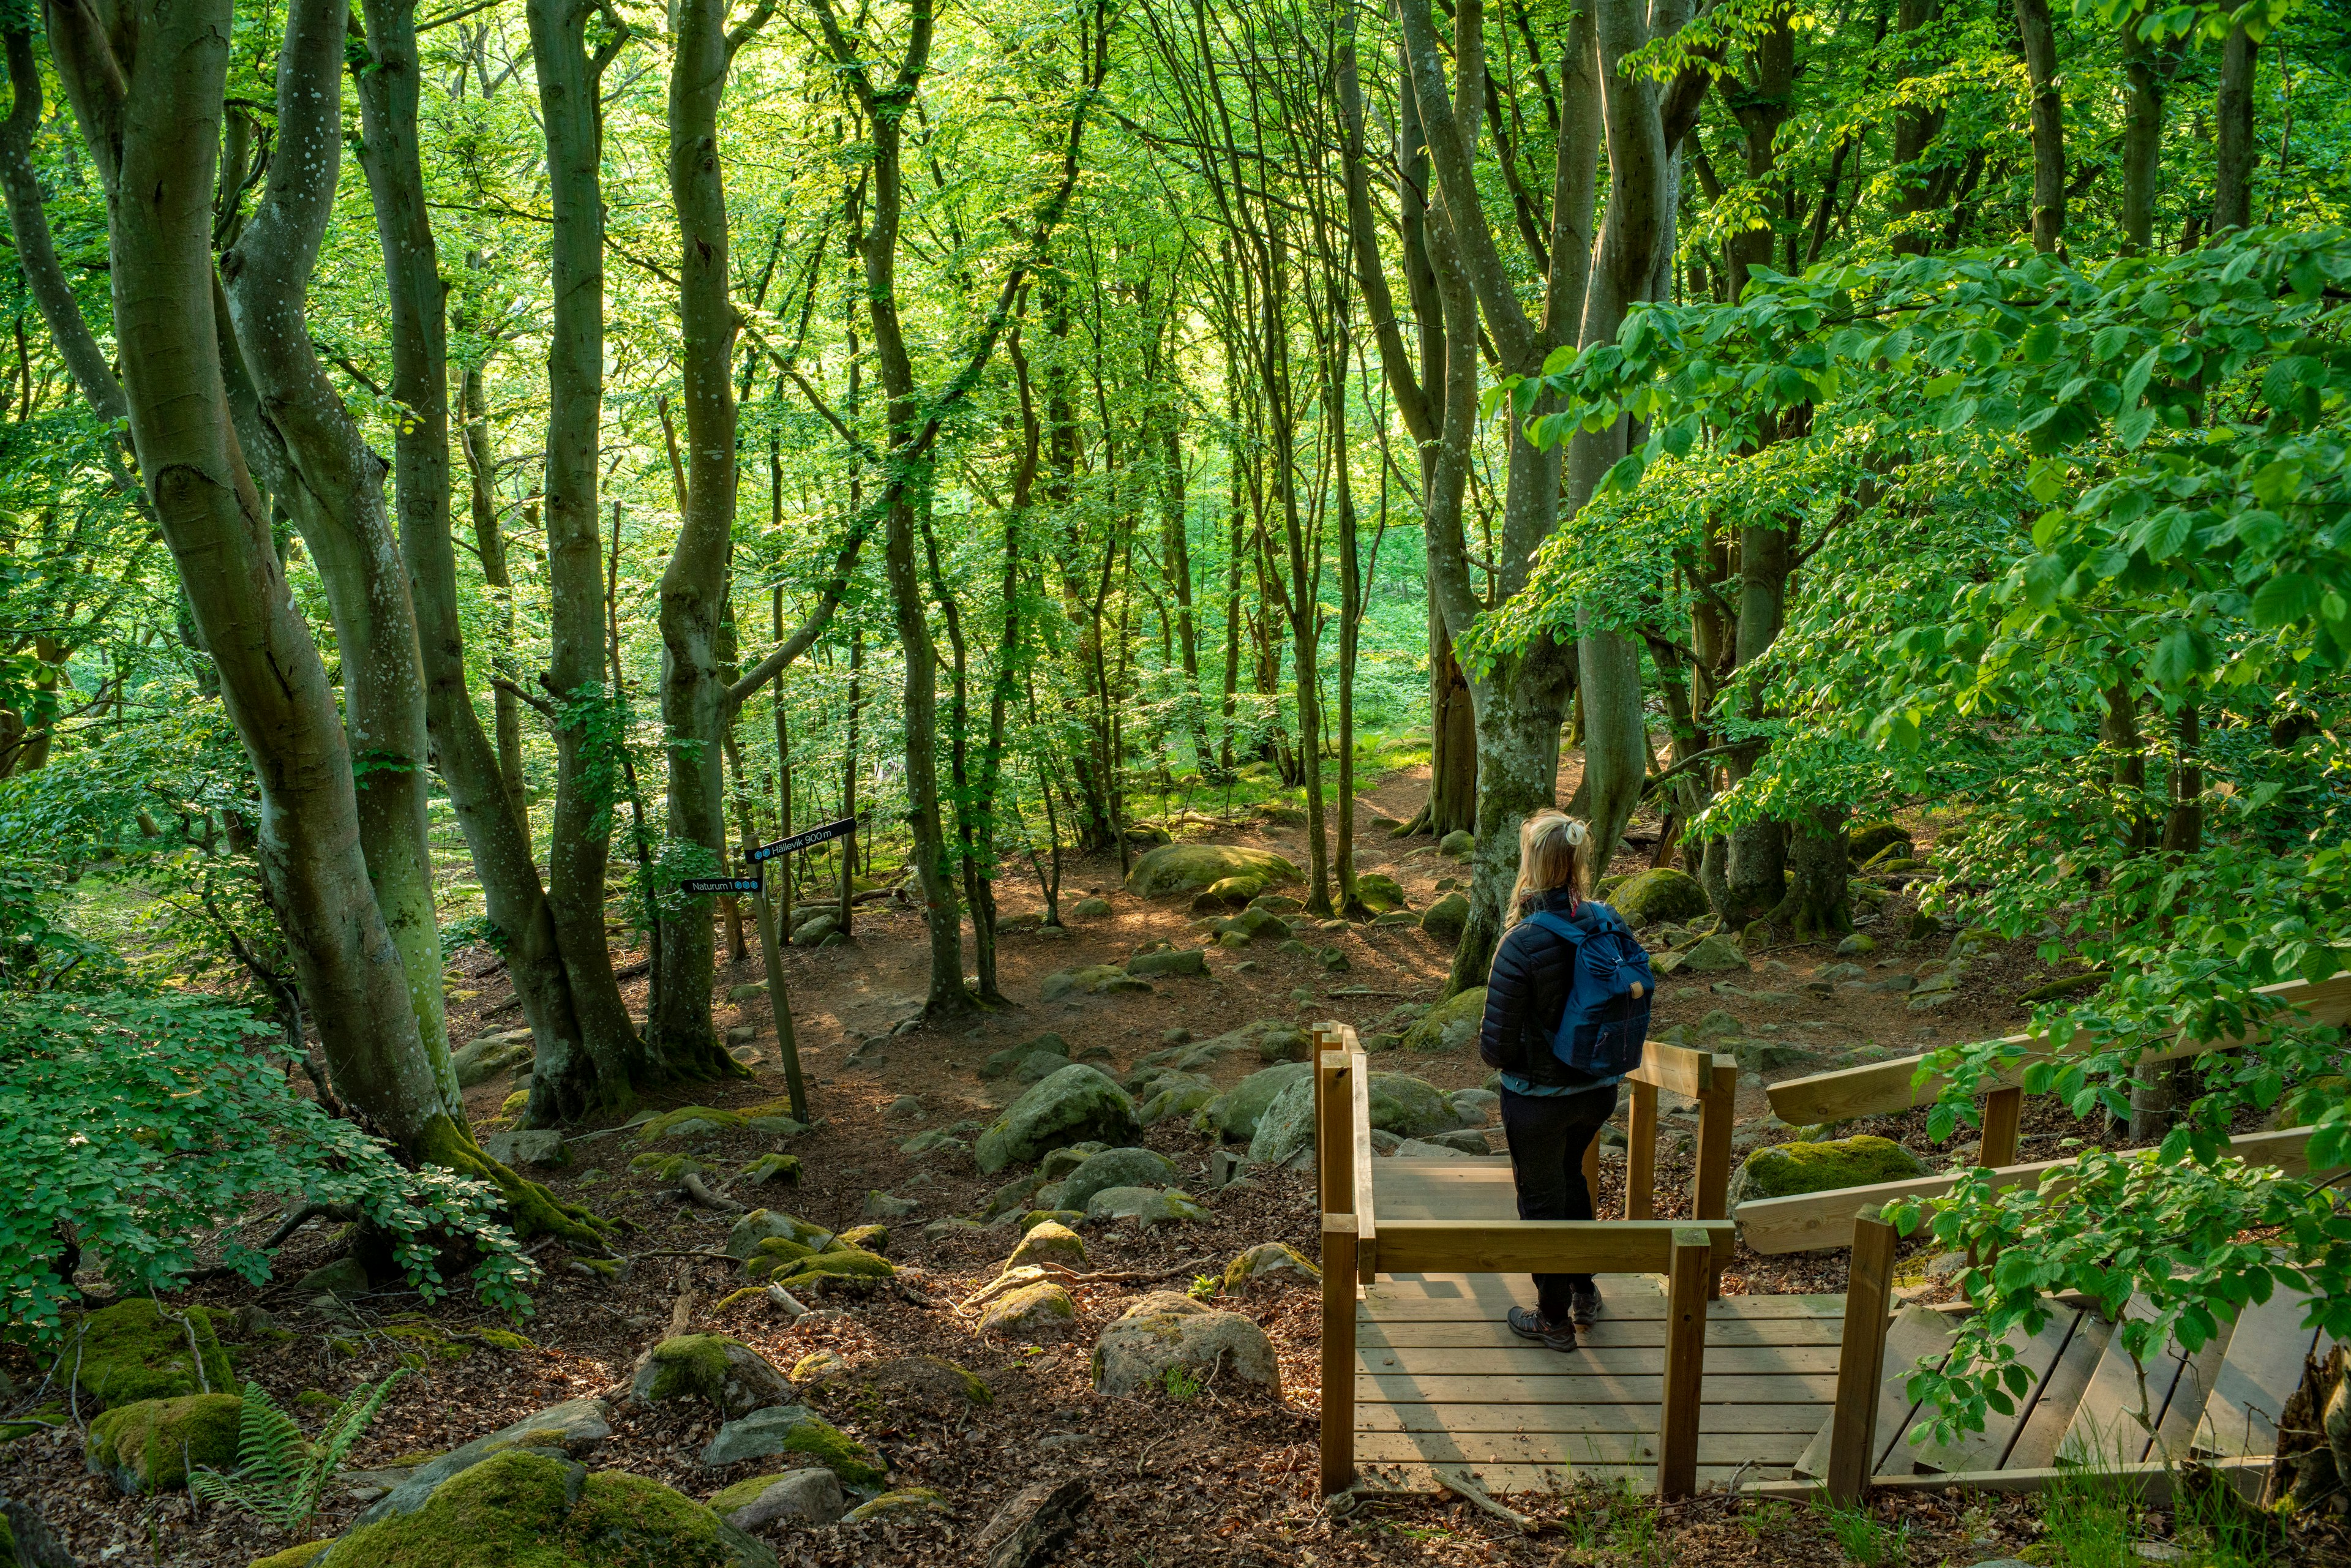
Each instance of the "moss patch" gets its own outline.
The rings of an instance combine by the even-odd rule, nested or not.
[[[707,1506],[723,1517],[757,1500],[769,1488],[787,1478],[791,1472],[776,1471],[736,1482],[707,1500]]]
[[[248,1568],[306,1568],[335,1542],[330,1539],[303,1543],[254,1561]]]
[[[886,1225],[872,1223],[852,1228],[841,1233],[836,1239],[837,1247],[852,1248],[878,1254],[886,1254],[889,1232]]]
[[[1734,1177],[1729,1197],[1733,1203],[1785,1197],[1915,1178],[1925,1174],[1921,1162],[1905,1147],[1882,1136],[1860,1135],[1829,1142],[1787,1144],[1759,1149],[1748,1157]]]
[[[446,1568],[450,1563],[501,1568],[745,1568],[774,1563],[772,1553],[723,1521],[714,1511],[646,1478],[615,1470],[586,1475],[579,1466],[519,1450],[500,1455],[450,1479],[415,1513],[392,1517],[353,1531],[335,1548],[334,1568]]]
[[[741,1127],[743,1117],[735,1112],[697,1105],[688,1105],[656,1115],[638,1129],[638,1142],[649,1144],[672,1136],[694,1136]]]
[[[829,1423],[812,1416],[795,1425],[781,1441],[782,1452],[803,1454],[831,1469],[845,1487],[869,1491],[887,1484],[887,1472],[872,1451]]]
[[[77,1383],[82,1395],[110,1406],[181,1396],[227,1389],[233,1383],[233,1369],[221,1347],[209,1313],[202,1307],[190,1307],[184,1314],[166,1315],[151,1298],[136,1297],[84,1315],[67,1335],[57,1362],[52,1370],[59,1384]]]
[[[770,1237],[758,1241],[743,1267],[747,1277],[758,1280],[769,1279],[779,1271],[791,1272],[800,1260],[815,1255],[815,1249],[803,1243],[784,1237]]]
[[[686,1155],[649,1152],[634,1155],[630,1162],[631,1171],[640,1174],[649,1174],[664,1183],[675,1183],[687,1174],[703,1174],[707,1167]]]
[[[565,1203],[542,1186],[527,1180],[481,1151],[468,1130],[444,1114],[430,1120],[413,1152],[423,1161],[492,1184],[501,1192],[517,1236],[526,1238],[545,1234],[556,1236],[577,1248],[600,1252],[612,1226],[585,1208]]]
[[[106,1475],[125,1494],[146,1494],[185,1487],[191,1465],[217,1469],[235,1467],[243,1401],[234,1394],[216,1394],[135,1402],[108,1410],[92,1421],[85,1454],[91,1471]]]
[[[895,1267],[885,1259],[856,1249],[841,1249],[811,1255],[798,1261],[789,1272],[778,1271],[773,1281],[789,1291],[826,1287],[869,1288],[895,1277]]]
[[[770,1153],[760,1156],[742,1168],[739,1174],[755,1184],[779,1182],[785,1185],[797,1185],[800,1179],[801,1163],[798,1155],[778,1153]]]
[[[914,1513],[947,1511],[947,1505],[937,1492],[923,1488],[911,1488],[880,1494],[844,1515],[842,1523],[858,1523],[895,1515]]]

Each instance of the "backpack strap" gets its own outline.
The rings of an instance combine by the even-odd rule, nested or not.
[[[1526,916],[1526,923],[1538,925],[1559,936],[1579,949],[1583,944],[1593,933],[1550,910],[1539,909]]]

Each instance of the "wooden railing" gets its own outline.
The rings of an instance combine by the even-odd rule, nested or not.
[[[1695,1490],[1707,1305],[1730,1243],[1731,1227],[1719,1212],[1727,1187],[1730,1105],[1736,1069],[1682,1048],[1652,1046],[1653,1059],[1635,1075],[1635,1145],[1646,1124],[1652,1155],[1627,1203],[1652,1207],[1656,1095],[1660,1087],[1700,1099],[1698,1203],[1713,1202],[1717,1213],[1698,1221],[1459,1219],[1377,1220],[1369,1124],[1368,1061],[1350,1028],[1326,1023],[1314,1030],[1314,1091],[1322,1250],[1321,1476],[1326,1496],[1353,1484],[1357,1288],[1377,1273],[1646,1272],[1667,1280],[1667,1327],[1658,1435],[1656,1490],[1661,1497],[1686,1497]],[[1719,1149],[1717,1180],[1709,1181],[1708,1153]]]
[[[1768,1254],[1836,1248],[1852,1242],[1855,1219],[1864,1209],[1905,1198],[1941,1197],[1959,1183],[1957,1174],[1743,1203],[1738,1212],[1740,1239],[1755,1251]],[[1768,1092],[1773,1111],[1782,1121],[1801,1124],[1901,1113],[1938,1098],[1945,1081],[1935,1075],[1915,1082],[1927,1057],[1913,1055],[1772,1084]],[[2035,1186],[2059,1161],[2016,1163],[2025,1067],[2034,1059],[2055,1055],[2056,1048],[2044,1037],[2020,1034],[2002,1040],[2025,1053],[2004,1070],[1980,1101],[1981,1143],[1976,1164],[1997,1171],[2003,1186]],[[2320,983],[2294,982],[2262,988],[2262,995],[2276,998],[2320,1025],[2340,1026],[2351,1020],[2351,970]],[[2311,1129],[2304,1127],[2232,1139],[2233,1151],[2252,1163],[2275,1165],[2296,1176],[2308,1173],[2304,1149]],[[2268,1033],[2261,1029],[2208,1040],[2179,1040],[2140,1059],[2159,1063],[2261,1042]]]

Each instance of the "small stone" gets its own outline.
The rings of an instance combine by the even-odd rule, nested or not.
[[[884,1112],[885,1118],[894,1120],[909,1120],[919,1119],[923,1113],[922,1104],[917,1097],[909,1094],[896,1096]]]
[[[1031,1227],[1005,1262],[1004,1271],[1023,1266],[1053,1263],[1081,1270],[1087,1262],[1087,1253],[1083,1239],[1063,1223],[1049,1220]]]
[[[1860,933],[1855,933],[1844,938],[1834,950],[1838,957],[1851,957],[1867,955],[1876,951],[1876,944],[1872,936]]]
[[[839,1479],[830,1469],[811,1467],[737,1482],[710,1500],[710,1506],[737,1530],[756,1531],[782,1520],[799,1520],[816,1524],[831,1524],[841,1519],[847,1505]]]
[[[878,1220],[893,1220],[909,1218],[918,1209],[919,1204],[914,1199],[901,1198],[878,1190],[869,1190],[862,1209],[862,1218]]]
[[[791,1369],[790,1377],[796,1385],[811,1383],[820,1378],[846,1372],[850,1364],[842,1355],[830,1349],[818,1349],[802,1357]]]
[[[1087,1204],[1086,1218],[1091,1222],[1133,1220],[1144,1229],[1165,1224],[1204,1222],[1210,1216],[1191,1196],[1173,1187],[1163,1191],[1143,1186],[1120,1186],[1103,1189],[1093,1194]]]
[[[726,989],[726,998],[728,1002],[738,1004],[755,998],[767,996],[768,988],[766,981],[761,981],[735,986]]]
[[[1076,1327],[1077,1314],[1075,1301],[1062,1286],[1046,1280],[1008,1291],[988,1302],[976,1331],[983,1335],[998,1334],[1032,1343],[1064,1337]]]
[[[1320,1269],[1288,1244],[1277,1241],[1261,1243],[1238,1254],[1228,1263],[1222,1276],[1222,1290],[1228,1294],[1244,1292],[1253,1281],[1270,1281],[1290,1283],[1317,1283],[1322,1276]]]
[[[842,1523],[861,1523],[878,1519],[912,1514],[947,1511],[946,1503],[935,1491],[920,1488],[884,1492],[850,1511],[842,1519]]]
[[[1079,901],[1070,911],[1071,917],[1078,919],[1096,919],[1105,917],[1112,914],[1112,907],[1106,900],[1097,897],[1090,897]]]
[[[1458,830],[1442,837],[1437,845],[1438,852],[1449,858],[1460,861],[1467,861],[1475,851],[1477,843],[1476,836],[1466,830]]]
[[[676,1336],[664,1341],[640,1356],[630,1387],[632,1400],[647,1406],[695,1397],[706,1403],[727,1417],[738,1417],[762,1406],[791,1399],[795,1391],[787,1377],[750,1346],[723,1334],[703,1333]]]
[[[569,1155],[561,1134],[552,1130],[509,1130],[490,1134],[480,1141],[484,1154],[510,1167],[559,1167],[569,1163]]]
[[[1280,1386],[1279,1365],[1269,1340],[1256,1322],[1242,1314],[1208,1308],[1172,1291],[1155,1291],[1137,1300],[1120,1319],[1106,1327],[1098,1340],[1091,1366],[1096,1391],[1115,1396],[1165,1389],[1167,1371],[1181,1366],[1200,1383],[1214,1375],[1228,1392],[1238,1385],[1253,1385],[1279,1397]]]

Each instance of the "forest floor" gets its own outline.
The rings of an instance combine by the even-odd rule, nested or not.
[[[920,1012],[926,956],[919,914],[897,904],[858,906],[853,943],[783,957],[817,1129],[780,1145],[804,1162],[798,1187],[736,1190],[835,1230],[859,1222],[871,1191],[916,1201],[887,1242],[908,1289],[826,1302],[841,1309],[794,1323],[760,1297],[713,1310],[741,1281],[728,1262],[664,1255],[718,1249],[731,1218],[680,1201],[653,1176],[629,1172],[630,1140],[591,1132],[549,1185],[628,1228],[616,1246],[634,1259],[618,1281],[593,1275],[547,1246],[527,1351],[475,1350],[455,1341],[400,1385],[350,1463],[369,1469],[455,1446],[560,1400],[606,1391],[678,1322],[741,1337],[786,1370],[820,1348],[860,1366],[922,1354],[951,1358],[987,1382],[994,1402],[946,1421],[896,1409],[834,1408],[832,1418],[887,1458],[896,1484],[935,1488],[946,1511],[863,1524],[763,1531],[786,1563],[885,1565],[975,1561],[969,1542],[1008,1498],[1037,1480],[1083,1476],[1093,1497],[1062,1563],[1092,1568],[1171,1568],[1175,1564],[1680,1563],[1823,1567],[1855,1559],[1823,1512],[1714,1495],[1664,1508],[1600,1490],[1512,1500],[1543,1526],[1530,1535],[1454,1498],[1381,1497],[1335,1515],[1317,1497],[1318,1296],[1310,1285],[1269,1286],[1221,1302],[1263,1326],[1280,1357],[1280,1401],[1210,1385],[1193,1397],[1104,1398],[1092,1389],[1088,1352],[1098,1332],[1144,1291],[1184,1288],[1253,1244],[1279,1239],[1313,1255],[1318,1229],[1309,1174],[1256,1172],[1248,1190],[1209,1191],[1207,1137],[1169,1117],[1141,1140],[1176,1161],[1211,1218],[1191,1227],[1087,1228],[1092,1281],[1073,1288],[1081,1317],[1068,1340],[1042,1345],[984,1342],[951,1306],[993,1278],[1018,1235],[1005,1227],[925,1239],[925,1221],[978,1211],[996,1185],[964,1154],[905,1155],[898,1146],[917,1130],[989,1121],[1023,1086],[977,1075],[987,1055],[1050,1030],[1117,1076],[1178,1027],[1201,1039],[1256,1019],[1343,1020],[1368,1032],[1398,1004],[1436,999],[1451,955],[1418,929],[1357,927],[1340,939],[1352,967],[1333,976],[1309,956],[1212,950],[1212,978],[1161,977],[1151,993],[1040,1001],[1039,983],[1054,970],[1120,959],[1153,939],[1196,942],[1186,901],[1128,897],[1115,856],[1070,862],[1062,908],[1091,894],[1109,900],[1111,914],[1041,936],[1035,882],[1005,883],[1000,957],[1007,1009],[892,1032]],[[1664,988],[1653,1031],[1728,1009],[1749,1036],[1800,1044],[1812,1061],[1741,1082],[1741,1124],[1766,1118],[1763,1081],[2020,1028],[2019,995],[2049,978],[2028,941],[1991,947],[1971,964],[1961,997],[1931,1014],[1911,1013],[1903,996],[1842,990],[1791,1007],[1682,983]],[[0,1491],[31,1497],[85,1563],[237,1568],[289,1542],[246,1518],[186,1499],[123,1500],[82,1469],[79,1436],[68,1427],[0,1446]],[[385,1375],[417,1342],[387,1330],[504,1325],[463,1295],[424,1309],[413,1295],[386,1291],[350,1303],[357,1322],[326,1322],[282,1283],[256,1291],[231,1283],[201,1287],[188,1298],[225,1311],[256,1306],[289,1335],[227,1333],[239,1375],[260,1381],[284,1406]],[[1970,1564],[2026,1552],[2042,1530],[2032,1502],[1949,1495],[1878,1502],[1870,1552],[1884,1564]],[[702,1470],[696,1458],[716,1424],[703,1412],[617,1405],[597,1467],[635,1470],[702,1498],[772,1463]],[[1423,769],[1391,775],[1358,794],[1357,867],[1395,876],[1416,909],[1466,870],[1422,838],[1394,840],[1371,819],[1410,817],[1423,790]],[[517,1023],[502,968],[478,946],[459,955],[450,1027],[457,1040]],[[1844,1256],[1763,1258],[1740,1250],[1722,1281],[1727,1292],[1843,1291]],[[679,1092],[660,1103],[747,1105],[784,1093],[765,997],[718,1018],[754,1028],[754,1079]],[[1942,957],[1947,938],[1904,942],[1910,905],[1897,892],[1867,930],[1887,971]],[[1377,1063],[1454,1091],[1487,1081],[1473,1048],[1456,1054],[1387,1053]],[[1212,836],[1304,860],[1302,830],[1261,821]],[[1758,955],[1756,987],[1782,965],[1792,986],[1834,959],[1822,944]],[[1916,1113],[1853,1126],[1901,1139],[1936,1167],[1951,1162]],[[717,1169],[732,1169],[779,1143],[745,1129],[694,1151]],[[282,1282],[334,1256],[330,1227],[300,1232],[279,1260]],[[1660,1150],[1660,1214],[1686,1206],[1690,1156]],[[330,1485],[313,1537],[337,1532],[362,1505],[346,1486]],[[2024,1127],[2028,1142],[2095,1131],[2043,1110]],[[503,1075],[472,1092],[476,1123],[493,1118],[510,1086]],[[1601,1212],[1622,1201],[1622,1154],[1609,1150]],[[719,990],[762,977],[756,955],[723,969]],[[1235,1055],[1205,1071],[1228,1084],[1263,1064]],[[14,1350],[0,1364],[19,1381],[39,1371]]]

